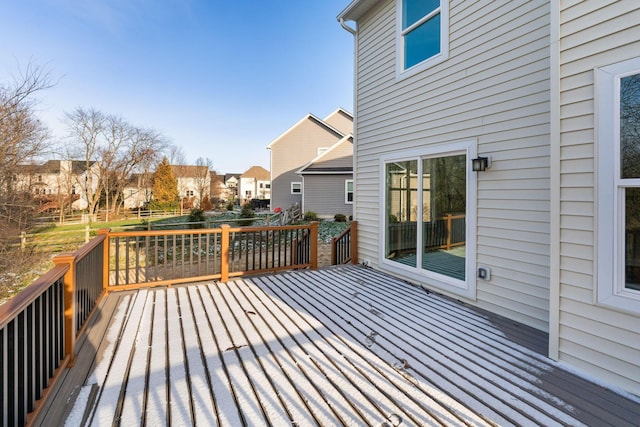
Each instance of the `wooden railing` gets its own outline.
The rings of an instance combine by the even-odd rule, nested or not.
[[[425,250],[443,249],[448,250],[456,246],[464,245],[466,240],[465,231],[465,215],[448,215],[438,218],[435,221],[422,223],[423,237],[423,245]],[[389,235],[388,251],[398,251],[415,250],[417,242],[416,222],[398,222],[389,224]]]
[[[215,229],[173,230],[159,231],[117,232],[100,231],[108,236],[106,254],[109,268],[105,270],[107,290],[120,290],[216,279],[223,281],[239,276],[304,268],[317,268],[317,240],[318,226],[316,222],[307,225],[256,227],[232,227],[225,225]]]
[[[100,230],[99,235],[76,252],[58,255],[54,259],[56,266],[19,294],[0,307],[0,366],[2,374],[0,378],[0,425],[9,427],[26,425],[36,417],[47,395],[66,367],[73,364],[77,339],[84,331],[90,317],[103,294],[110,291],[215,279],[223,281],[243,275],[304,268],[317,269],[318,223],[305,225],[277,227],[232,227],[225,225],[215,229],[115,232]]]
[[[347,229],[340,234],[339,236],[332,238],[331,247],[331,264],[334,265],[346,264],[348,263],[357,264],[358,260],[357,247],[357,221],[352,221]]]
[[[82,330],[91,311],[104,292],[101,278],[103,267],[102,247],[106,237],[102,236],[91,241],[81,249],[71,254],[62,254],[54,258],[56,266],[15,297],[0,307],[0,365],[2,372],[0,379],[0,426],[23,426],[33,418],[47,394],[65,367],[73,363],[76,338]]]

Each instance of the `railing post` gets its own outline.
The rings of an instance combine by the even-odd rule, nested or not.
[[[452,215],[447,213],[446,218],[447,235],[446,240],[446,250],[450,250],[451,248],[451,239],[452,219]]]
[[[85,243],[88,243],[90,239],[90,229],[89,225],[86,225],[85,228]]]
[[[64,283],[63,299],[64,303],[64,354],[69,357],[69,367],[73,366],[75,357],[76,325],[76,268],[74,253],[66,253],[55,256],[53,260],[56,265],[68,265],[69,267],[63,279]]]
[[[352,221],[350,225],[350,255],[352,264],[358,264],[358,253],[357,230],[357,221]]]
[[[338,264],[337,255],[337,245],[336,243],[338,239],[336,237],[332,237],[331,246],[331,265],[336,265]]]
[[[102,263],[103,281],[102,285],[105,292],[105,294],[108,290],[109,284],[109,274],[110,240],[109,235],[110,229],[99,229],[97,233],[99,235],[106,235],[103,244],[103,259]]]
[[[311,269],[316,270],[318,267],[318,221],[313,221],[310,225],[310,253]]]
[[[222,224],[221,227],[221,281],[225,282],[229,280],[229,245],[230,231],[229,233],[230,226],[227,224]]]

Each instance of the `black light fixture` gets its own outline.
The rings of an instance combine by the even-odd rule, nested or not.
[[[490,167],[490,159],[487,157],[482,157],[480,156],[472,160],[472,170],[476,172],[483,171]]]

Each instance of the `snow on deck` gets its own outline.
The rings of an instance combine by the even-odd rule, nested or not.
[[[224,283],[206,283],[141,291],[122,299],[105,338],[111,342],[85,386],[97,389],[97,393],[81,393],[67,425],[76,425],[84,408],[89,425],[151,425],[245,426],[370,425],[375,426],[482,425],[492,426],[561,425],[633,425],[640,417],[640,402],[605,389],[564,370],[526,344],[545,337],[529,328],[485,313],[378,272],[361,267],[347,266],[316,271],[306,271],[256,277]]]

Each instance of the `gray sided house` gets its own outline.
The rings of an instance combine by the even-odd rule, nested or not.
[[[286,131],[267,146],[270,151],[271,193],[271,209],[286,209],[296,204],[301,205],[303,188],[302,183],[302,178],[297,171],[352,132],[352,116],[343,109],[338,109],[323,120],[311,114],[307,115]]]
[[[334,218],[335,214],[341,214],[348,218],[353,214],[354,189],[353,182],[353,145],[352,136],[348,135],[336,143],[328,150],[324,152],[298,171],[303,183],[302,206],[303,212],[313,211],[322,219]]]
[[[549,335],[549,356],[606,383],[640,395],[640,96],[640,3],[620,1],[483,1],[353,0],[337,18],[355,36],[355,114],[354,145],[355,217],[358,221],[359,257],[371,266],[544,331]],[[473,159],[488,158],[487,170],[472,171]]]

